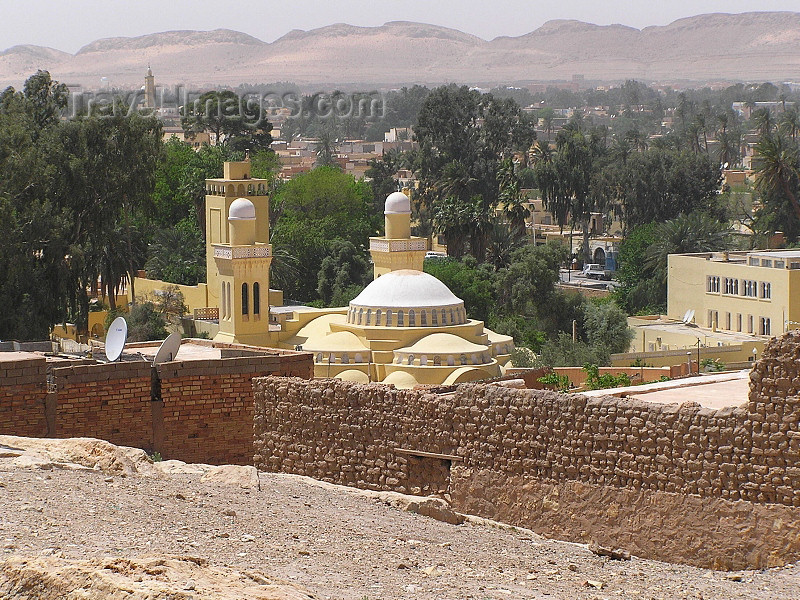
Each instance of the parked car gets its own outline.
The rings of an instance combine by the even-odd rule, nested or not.
[[[432,251],[428,251],[427,253],[426,251],[425,259],[438,259],[447,258],[447,254],[442,252]]]
[[[611,271],[605,270],[603,266],[599,264],[591,263],[589,264],[585,264],[581,271],[581,275],[591,279],[604,280],[611,280]]]

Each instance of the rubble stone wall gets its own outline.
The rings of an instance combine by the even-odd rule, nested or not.
[[[712,411],[695,404],[665,405],[609,397],[597,398],[486,385],[464,385],[446,396],[328,380],[306,381],[269,378],[255,380],[255,465],[261,469],[290,472],[359,487],[417,493],[428,487],[450,495],[456,509],[529,527],[544,533],[555,531],[577,541],[630,542],[631,534],[641,540],[634,548],[644,556],[732,568],[778,564],[800,557],[800,334],[790,334],[771,343],[752,372],[749,402],[739,407]],[[543,510],[554,490],[562,490],[559,513]],[[706,532],[716,545],[699,549],[696,542]],[[576,495],[573,489],[602,490],[602,494]],[[686,510],[683,520],[675,518],[690,501],[698,510]],[[669,558],[664,556],[664,536],[672,540]],[[725,529],[710,516],[714,514],[731,526]],[[665,532],[657,529],[665,523],[673,524]],[[579,510],[590,512],[575,520]]]

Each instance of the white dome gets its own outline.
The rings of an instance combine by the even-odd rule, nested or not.
[[[384,214],[411,214],[410,198],[400,191],[394,192],[388,196],[385,201],[385,209]]]
[[[252,202],[244,198],[238,198],[231,203],[228,214],[228,220],[254,220],[256,216],[255,208]]]
[[[433,307],[446,307],[458,305],[463,305],[463,301],[454,295],[445,284],[433,276],[423,272],[414,270],[400,270],[387,273],[379,277],[372,282],[350,303],[352,307],[398,308]]]

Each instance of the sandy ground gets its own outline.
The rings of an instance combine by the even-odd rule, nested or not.
[[[322,487],[302,477],[264,473],[259,476],[260,489],[200,482],[200,474],[177,474],[162,478],[110,475],[101,471],[53,468],[11,469],[0,459],[0,556],[55,556],[73,559],[100,557],[138,557],[154,553],[207,558],[212,565],[242,570],[255,569],[305,588],[318,598],[371,600],[386,599],[603,598],[780,599],[798,598],[800,565],[758,572],[724,573],[645,560],[613,561],[593,554],[583,546],[545,539],[526,531],[479,523],[452,525],[397,509],[352,489],[335,486]]]

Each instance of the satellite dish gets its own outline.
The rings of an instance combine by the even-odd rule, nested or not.
[[[105,351],[106,357],[109,362],[113,362],[119,359],[126,343],[128,326],[124,318],[120,316],[115,319],[112,323],[107,334],[105,342]]]
[[[181,336],[177,333],[172,333],[164,340],[156,354],[153,361],[153,366],[165,362],[174,360],[181,346]]]

